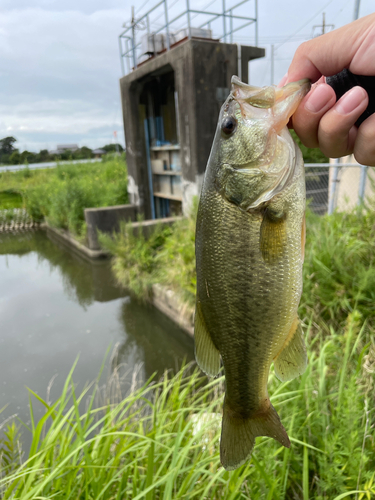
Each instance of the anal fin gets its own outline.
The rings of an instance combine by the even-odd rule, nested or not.
[[[275,375],[283,382],[291,380],[303,374],[306,368],[308,362],[306,348],[301,325],[299,318],[296,317],[286,341],[282,349],[274,360]]]
[[[220,354],[214,345],[206,326],[202,313],[199,300],[197,300],[196,306],[194,330],[195,346],[195,357],[198,365],[208,376],[216,376],[220,370]]]

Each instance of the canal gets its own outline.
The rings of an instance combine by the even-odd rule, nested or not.
[[[142,304],[116,285],[108,262],[87,261],[72,251],[49,239],[44,231],[30,232],[16,235],[0,233],[0,410],[0,423],[15,414],[25,423],[30,424],[28,386],[44,399],[52,401],[60,394],[67,376],[75,360],[79,357],[73,377],[78,393],[89,383],[95,380],[104,364],[101,384],[106,383],[115,369],[119,369],[122,378],[121,387],[124,395],[132,383],[134,370],[138,370],[138,383],[145,381],[154,373],[161,375],[165,369],[177,370],[185,360],[190,362],[193,358],[193,340],[154,307]],[[35,404],[35,410],[38,418],[45,412],[41,405]]]

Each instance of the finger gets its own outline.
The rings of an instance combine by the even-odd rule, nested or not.
[[[371,166],[375,166],[375,114],[373,114],[362,123],[358,130],[354,148],[354,156],[358,162],[364,165]]]
[[[353,152],[355,142],[358,130],[355,126],[356,121],[366,108],[368,104],[368,98],[367,93],[362,87],[354,87],[342,96],[330,110],[324,114],[319,123],[318,134],[319,147],[326,156],[334,158],[344,156]]]
[[[296,52],[288,71],[288,77],[286,83],[293,81],[297,81],[303,78],[308,78],[313,82],[317,81],[321,75],[330,76],[340,72],[342,69],[347,68],[356,74],[369,75],[374,74],[375,66],[375,60],[373,56],[373,51],[369,50],[369,44],[373,43],[373,39],[375,32],[375,28],[374,23],[375,15],[372,14],[324,35],[315,38],[300,45]]]
[[[293,122],[293,128],[301,140],[304,145],[311,148],[315,148],[319,146],[318,133],[319,124],[322,117],[336,102],[336,96],[334,91],[329,85],[322,83],[313,87],[311,91],[307,94],[300,104],[292,118]]]

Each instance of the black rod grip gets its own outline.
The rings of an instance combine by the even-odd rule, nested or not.
[[[336,94],[337,100],[343,96],[347,91],[356,86],[360,86],[366,90],[369,98],[369,102],[367,108],[357,120],[355,124],[359,127],[363,121],[375,112],[375,76],[370,76],[356,75],[352,73],[347,69],[345,69],[334,76],[326,77],[326,83],[332,87]]]

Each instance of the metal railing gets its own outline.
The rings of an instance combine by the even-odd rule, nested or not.
[[[131,21],[124,24],[125,29],[119,36],[119,48],[122,71],[123,75],[129,73],[132,69],[136,69],[138,65],[138,58],[141,54],[141,44],[137,39],[137,30],[146,30],[147,35],[156,34],[165,32],[166,44],[166,50],[170,50],[173,40],[171,36],[174,29],[187,29],[187,38],[192,39],[192,19],[198,18],[200,21],[196,27],[200,29],[206,28],[210,30],[213,26],[217,27],[222,19],[222,31],[215,37],[225,42],[233,43],[233,34],[253,24],[255,25],[255,46],[258,46],[258,29],[257,25],[258,7],[258,0],[241,0],[240,2],[228,8],[226,6],[226,0],[222,0],[222,12],[207,11],[203,11],[190,8],[190,0],[185,0],[186,4],[183,11],[169,20],[169,12],[167,0],[161,0],[144,14],[136,19],[133,11]],[[254,17],[245,16],[236,14],[234,11],[244,4],[253,1],[254,1]],[[162,25],[155,25],[155,23],[160,17],[164,17],[164,21]],[[177,27],[175,23],[183,18],[183,24]]]
[[[318,214],[332,214],[335,209],[342,210],[349,210],[357,206],[362,204],[366,196],[370,196],[375,197],[375,191],[372,187],[375,182],[375,177],[372,179],[372,172],[369,167],[354,163],[342,163],[336,160],[335,163],[317,163],[305,164],[306,196],[311,210]]]

